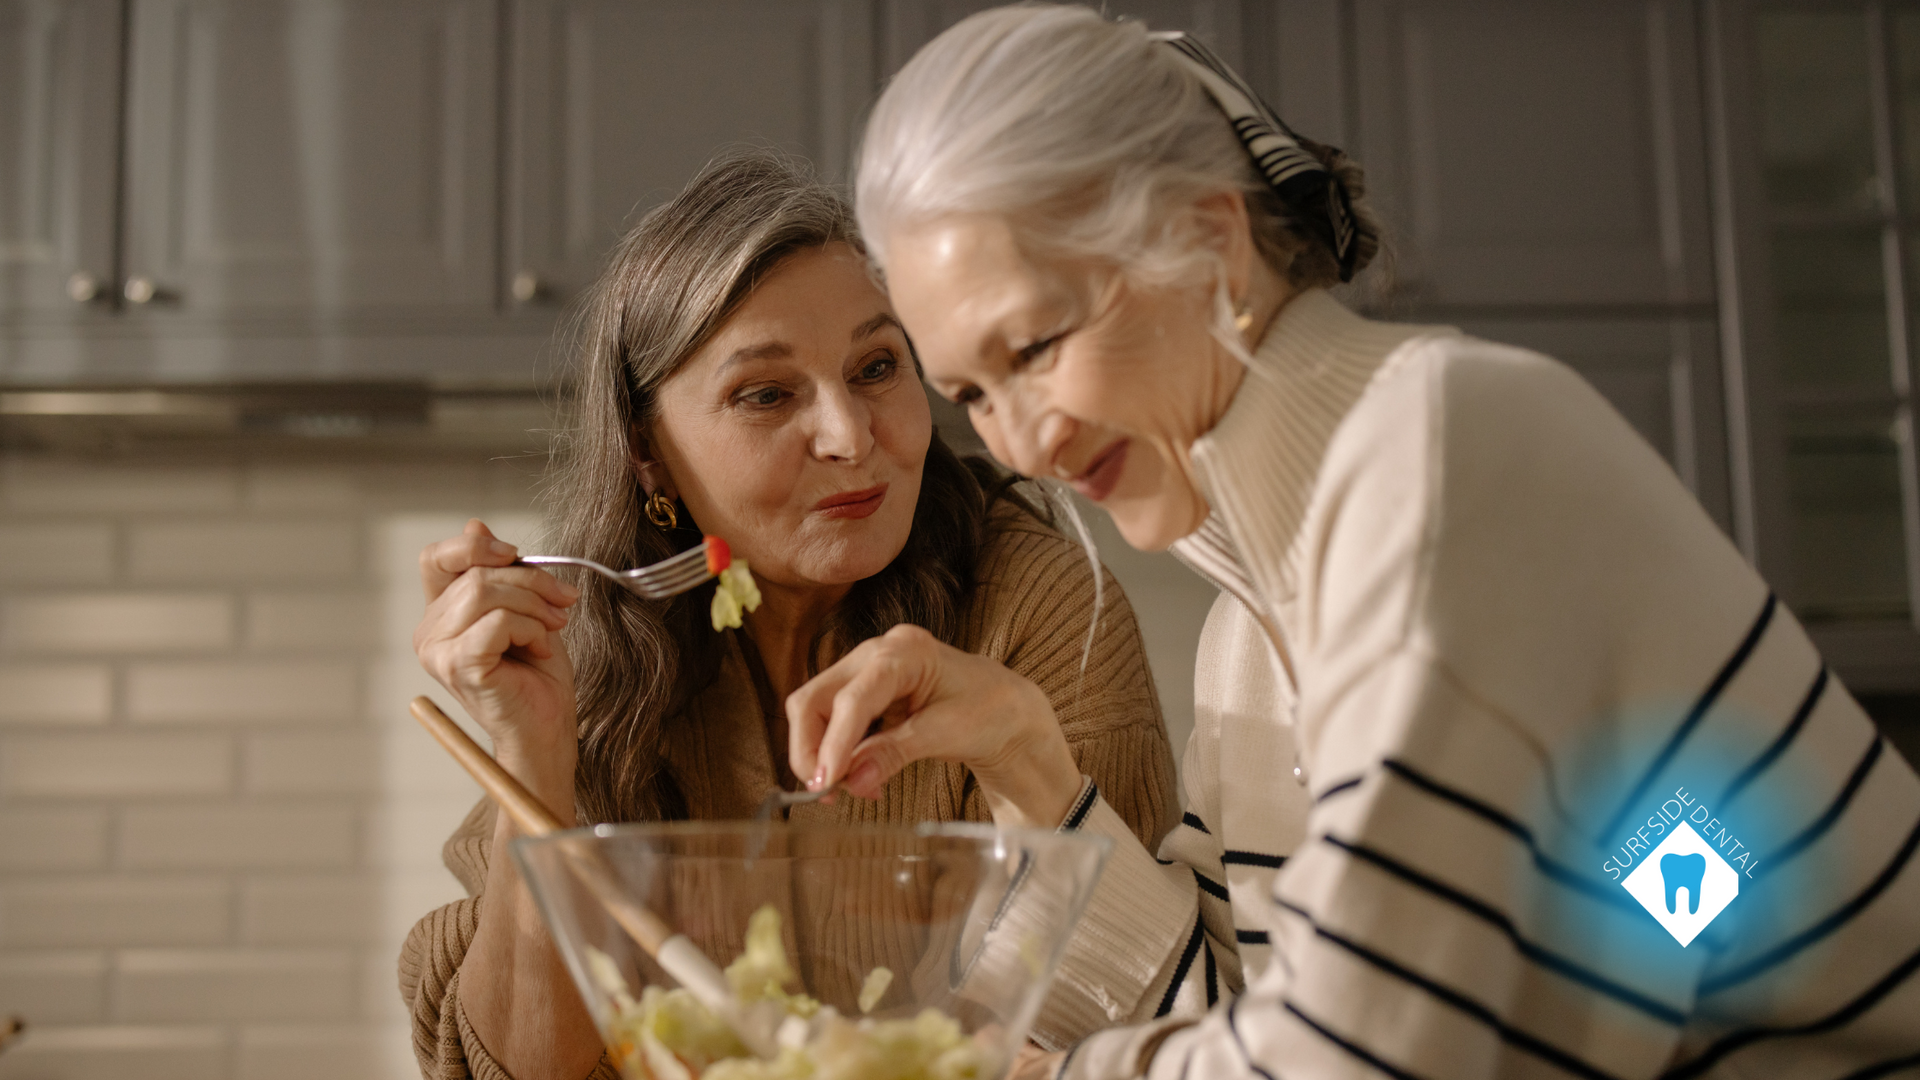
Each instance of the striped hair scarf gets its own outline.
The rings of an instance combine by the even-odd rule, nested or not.
[[[1237,73],[1194,37],[1177,31],[1155,33],[1151,36],[1172,48],[1223,112],[1256,166],[1297,221],[1331,249],[1339,267],[1340,281],[1349,281],[1377,242],[1357,234],[1346,185],[1316,156],[1301,146],[1298,137]]]

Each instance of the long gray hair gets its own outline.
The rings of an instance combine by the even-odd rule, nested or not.
[[[583,305],[571,361],[571,414],[557,439],[544,493],[556,551],[619,567],[647,565],[700,542],[701,534],[683,505],[679,509],[682,527],[666,531],[647,521],[634,462],[636,447],[656,418],[658,389],[721,327],[759,283],[790,255],[837,241],[860,247],[848,207],[801,165],[770,151],[735,152],[711,163],[673,200],[651,211],[619,242]],[[646,602],[594,575],[573,578],[583,592],[566,635],[575,670],[579,725],[578,808],[584,822],[685,817],[685,802],[662,768],[664,729],[715,676],[727,646],[708,624],[711,585],[666,602]],[[917,623],[950,643],[958,635],[992,501],[1005,490],[986,462],[960,461],[935,433],[925,462],[921,491],[906,548],[882,572],[855,584],[813,644],[813,662],[904,622]]]

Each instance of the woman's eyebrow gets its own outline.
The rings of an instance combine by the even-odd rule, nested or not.
[[[722,372],[734,364],[754,360],[777,359],[791,356],[793,351],[790,345],[784,342],[772,341],[743,347],[735,351],[724,360],[716,370]]]
[[[889,326],[901,330],[904,334],[904,329],[892,312],[883,311],[855,327],[851,335],[851,341],[857,343]]]

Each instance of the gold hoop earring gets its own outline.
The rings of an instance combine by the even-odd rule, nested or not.
[[[655,525],[664,530],[675,529],[678,525],[677,514],[673,502],[662,492],[655,492],[646,502],[644,506],[645,515]]]

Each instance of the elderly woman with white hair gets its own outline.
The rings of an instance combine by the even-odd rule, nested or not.
[[[1006,823],[1111,836],[1116,848],[1036,1031],[1070,1078],[1295,1076],[1872,1077],[1920,1067],[1920,781],[1823,665],[1805,633],[1652,449],[1573,372],[1545,357],[1441,329],[1361,319],[1326,292],[1364,267],[1377,245],[1356,165],[1295,134],[1198,43],[1071,7],[1021,6],[974,15],[926,46],[893,81],[870,118],[855,191],[860,225],[935,389],[965,406],[994,456],[1027,475],[1061,477],[1108,511],[1132,546],[1173,551],[1222,589],[1201,639],[1184,821],[1155,853],[1139,843],[1072,762],[1042,695],[1018,676],[906,626],[861,645],[789,698],[794,772],[866,793],[909,761],[966,762]]]

